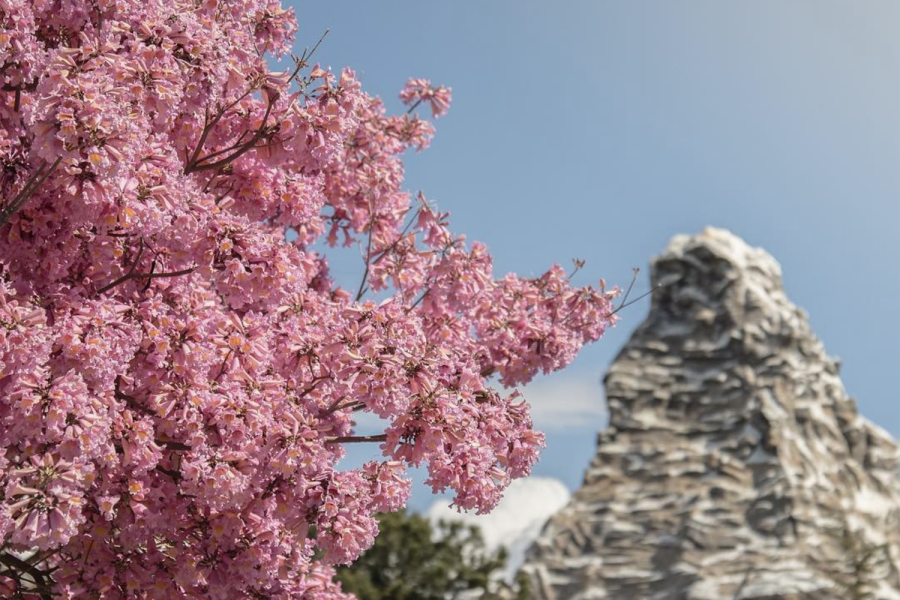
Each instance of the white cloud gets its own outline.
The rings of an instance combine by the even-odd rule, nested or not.
[[[562,374],[553,377],[547,377],[534,381],[521,390],[525,399],[532,407],[531,412],[535,427],[540,430],[550,430],[578,426],[589,426],[599,430],[605,422],[606,409],[602,387],[595,374],[579,375]]]
[[[525,400],[529,403],[535,427],[540,430],[549,430],[566,428],[576,426],[589,426],[597,430],[601,429],[605,422],[606,408],[602,386],[594,373],[580,374],[559,373],[555,375],[542,377],[519,389]],[[361,412],[352,415],[356,423],[355,432],[360,435],[383,432],[389,424],[388,420],[381,419],[372,413]]]
[[[570,497],[568,489],[557,479],[534,477],[514,481],[506,491],[504,497],[495,509],[489,514],[460,513],[450,507],[447,500],[436,501],[427,512],[427,516],[433,523],[442,520],[457,520],[469,525],[476,525],[481,529],[487,548],[493,551],[502,545],[510,552],[507,567],[501,576],[510,582],[524,561],[525,553],[550,517],[566,505]]]

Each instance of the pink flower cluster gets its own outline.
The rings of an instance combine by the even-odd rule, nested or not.
[[[451,88],[444,86],[433,86],[429,80],[418,78],[410,78],[400,93],[400,97],[403,103],[409,106],[416,106],[423,102],[428,103],[431,109],[433,117],[440,117],[448,112],[451,101]]]
[[[394,117],[363,91],[350,70],[336,74],[315,65],[306,51],[286,73],[270,73],[265,56],[285,54],[293,42],[296,19],[275,0],[0,0],[0,536],[0,591],[6,598],[338,600],[347,597],[332,580],[333,565],[352,562],[378,535],[374,514],[402,508],[410,492],[405,467],[425,464],[434,490],[451,490],[460,509],[491,510],[511,480],[528,474],[543,444],[518,393],[501,391],[568,364],[583,344],[598,339],[613,321],[612,290],[572,287],[559,266],[536,278],[495,277],[486,247],[450,233],[447,214],[403,190],[403,153],[426,147],[435,130],[413,111]],[[362,246],[365,275],[358,289],[344,290],[330,280],[327,257],[312,248],[321,240]],[[411,79],[401,96],[410,107],[426,102],[436,117],[447,112],[450,89]],[[378,443],[384,458],[349,471],[336,466],[349,443]],[[363,435],[353,416],[371,412],[390,423],[381,433]]]

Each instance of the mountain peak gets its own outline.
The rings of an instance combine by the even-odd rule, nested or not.
[[[637,328],[608,371],[605,382],[610,414],[609,428],[598,435],[598,448],[584,481],[568,506],[552,518],[531,551],[526,567],[542,600],[642,598],[709,600],[736,599],[783,600],[810,597],[826,600],[847,599],[854,563],[864,552],[850,547],[877,549],[870,586],[874,598],[900,598],[900,488],[898,447],[884,431],[861,418],[840,381],[837,361],[829,358],[809,327],[807,316],[784,295],[780,265],[770,255],[725,230],[709,228],[694,236],[676,236],[652,264],[651,281],[660,285],[646,320]]]

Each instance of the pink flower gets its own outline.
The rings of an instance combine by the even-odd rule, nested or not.
[[[433,117],[439,117],[444,115],[449,109],[451,98],[451,88],[444,86],[432,86],[429,80],[423,79],[410,78],[400,93],[400,97],[404,104],[408,106],[414,106],[425,101],[430,105]]]
[[[43,550],[62,546],[75,534],[84,518],[82,511],[84,501],[81,488],[87,483],[82,469],[71,463],[57,460],[49,453],[41,457],[33,456],[24,467],[11,470],[5,492],[9,515],[14,521],[10,542],[28,547],[33,546]]]

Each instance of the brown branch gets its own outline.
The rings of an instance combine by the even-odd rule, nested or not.
[[[210,188],[213,183],[221,174],[221,169],[217,172],[210,176],[203,188],[202,193],[206,193],[210,191]]]
[[[232,102],[219,110],[218,113],[210,123],[208,109],[204,116],[204,128],[195,150],[189,158],[185,169],[185,173],[192,164],[196,162],[209,135],[222,118],[226,112],[235,106],[252,92],[255,89],[252,87]]]
[[[416,220],[419,212],[422,208],[417,208],[413,215],[399,235],[397,239],[384,249],[377,254],[372,262],[372,266],[376,264],[397,246],[402,240],[406,238],[406,234],[411,226]]]
[[[30,564],[18,558],[11,554],[5,552],[0,554],[0,562],[6,565],[15,571],[27,573],[32,579],[34,583],[38,588],[38,592],[42,599],[47,600],[51,600],[52,596],[48,590],[47,578],[47,574]]]
[[[199,140],[193,152],[188,158],[183,173],[188,174],[193,172],[219,168],[235,160],[251,149],[257,148],[256,144],[265,134],[267,120],[276,99],[275,97],[270,98],[260,127],[248,143],[241,145],[241,140],[246,133],[242,134],[232,146],[226,149],[217,151],[202,157],[200,155],[209,136],[227,112],[260,87],[255,84],[235,100],[218,110],[216,116],[210,120],[208,109],[204,116],[204,127]],[[309,54],[305,49],[302,58],[295,60],[295,69],[288,78],[288,82],[292,82],[301,69],[308,65],[308,62],[329,32],[327,28]],[[208,161],[214,157],[228,152],[238,148],[233,154],[213,163],[203,165],[199,164]]]
[[[17,85],[4,84],[0,89],[0,90],[9,92],[12,91],[16,92],[29,91],[27,92],[35,91],[37,86],[38,81],[36,77],[35,79],[28,83],[24,83]]]
[[[176,483],[180,482],[181,478],[180,472],[170,469],[165,468],[159,465],[155,466],[155,470],[173,479]]]
[[[309,53],[307,56],[306,52],[304,48],[304,56],[302,62],[306,62],[307,65],[308,62],[316,52],[320,45],[331,30],[326,29],[320,38]],[[294,73],[299,72],[299,69]]]
[[[192,273],[197,267],[190,267],[192,268],[185,269],[178,271],[172,272],[156,273],[138,274],[133,277],[139,279],[144,278],[148,278],[152,279],[159,278],[171,278],[180,276]]]
[[[233,144],[226,148],[212,152],[196,160],[195,163],[209,160],[213,157],[227,153],[241,147],[243,143],[244,137],[250,133],[249,130],[244,130]]]
[[[234,351],[231,349],[229,349],[224,358],[218,374],[214,379],[214,381],[218,381],[219,378],[225,373],[225,369],[227,368],[229,361],[234,354]]]
[[[139,241],[139,248],[137,254],[128,271],[125,275],[126,278],[131,276],[134,272],[136,268],[139,263],[144,251],[145,247],[144,240],[142,236]],[[107,288],[99,290],[98,294],[103,293]]]
[[[371,252],[374,224],[374,214],[369,223],[368,239],[365,260],[365,267],[355,299],[356,303],[360,300],[365,292],[365,285],[369,274],[371,257]]]
[[[43,162],[37,170],[29,179],[25,185],[13,199],[0,212],[0,227],[6,224],[9,220],[27,201],[56,169],[62,160],[62,157],[56,159],[50,167],[45,170],[47,163]]]
[[[620,310],[626,303],[640,271],[639,267],[635,267],[631,270],[633,271],[633,276],[631,281],[625,293],[619,308]]]
[[[371,252],[372,236],[374,224],[374,209],[370,204],[370,210],[373,214],[369,225],[368,240],[365,262],[365,268],[355,300],[357,303],[368,289],[365,285],[371,267],[375,265],[397,246],[406,236],[409,229],[416,220],[418,214],[421,208],[417,208],[413,215],[399,235],[397,239],[388,246],[373,256]],[[412,210],[408,208],[407,213]]]
[[[326,375],[323,375],[313,378],[309,386],[308,386],[298,394],[298,398],[304,398],[317,387],[320,382],[331,378],[330,374]]]
[[[294,136],[290,136],[290,137],[278,139],[274,139],[267,143],[259,145],[253,147],[253,149],[266,149],[275,148],[277,144],[282,145],[294,139]]]
[[[581,259],[573,259],[574,268],[572,272],[568,276],[567,278],[570,282],[574,275],[585,265],[585,261]]]
[[[431,285],[423,291],[423,292],[415,302],[406,309],[405,314],[409,314],[414,308],[420,304],[431,290]]]
[[[623,309],[628,307],[637,302],[661,289],[662,284],[658,284],[650,290],[646,292],[635,298],[629,302],[621,304],[618,308],[610,312],[608,316],[614,315]]]
[[[142,287],[141,292],[142,294],[148,290],[152,283],[152,276],[155,275],[156,268],[157,262],[155,257],[151,263],[149,274],[151,277],[148,277],[144,286]]]
[[[335,402],[333,405],[320,414],[320,417],[326,417],[334,413],[347,408],[354,407],[354,411],[358,407],[364,407],[365,405],[362,401],[352,400],[344,403]]]
[[[378,435],[356,436],[340,436],[326,439],[325,443],[329,444],[334,443],[340,443],[344,444],[349,443],[383,442],[387,440],[387,434],[380,434]]]
[[[294,80],[300,70],[309,65],[309,61],[315,53],[320,45],[328,34],[330,30],[326,29],[311,51],[308,52],[308,47],[304,49],[303,54],[298,58],[293,56],[295,63],[295,69],[289,77],[287,82],[290,82]]]
[[[173,272],[153,273],[155,272],[143,273],[128,273],[100,289],[97,293],[97,295],[102,294],[119,285],[131,279],[145,279],[167,278],[176,277],[192,273],[196,267],[191,267],[191,268]]]
[[[258,141],[265,135],[267,128],[266,124],[274,103],[274,99],[270,99],[268,103],[262,122],[254,135],[237,150],[230,155],[212,163],[206,164],[199,164],[218,154],[222,152],[221,151],[202,157],[193,159],[184,169],[184,173],[187,174],[194,172],[220,168],[232,162],[253,148]]]
[[[192,450],[192,447],[183,443],[174,441],[164,440],[160,440],[159,439],[155,440],[156,445],[164,446],[167,450],[180,451],[188,451]]]
[[[407,115],[412,113],[423,101],[423,99],[419,98],[414,104],[410,106],[406,113]]]

